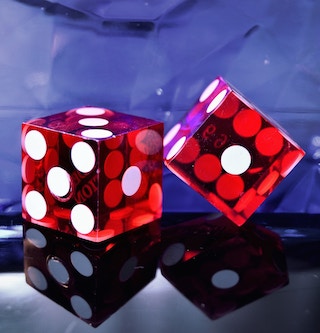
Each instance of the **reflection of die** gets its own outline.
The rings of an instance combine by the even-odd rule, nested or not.
[[[164,140],[164,149],[165,163],[169,169],[203,196],[212,204],[238,225],[242,225],[274,189],[288,174],[304,155],[303,150],[280,129],[274,126],[269,120],[232,88],[221,78],[217,78],[204,91],[196,104],[186,116],[167,133]]]
[[[216,218],[211,216],[204,217],[162,229],[162,253],[160,264],[162,275],[197,307],[212,319],[216,319],[272,292],[288,284],[288,276],[284,252],[280,237],[276,234],[258,225],[249,223],[239,229],[233,223],[224,216]]]
[[[22,173],[23,183],[22,198],[23,216],[27,221],[35,223],[98,242],[157,219],[160,217],[162,208],[162,148],[163,124],[155,121],[135,116],[118,113],[103,108],[85,107],[31,121],[22,125]]]
[[[26,280],[28,284],[86,322],[95,327],[104,321],[153,279],[157,270],[160,233],[159,221],[155,221],[108,240],[100,242],[90,242],[71,235],[30,223],[24,221],[24,259]]]

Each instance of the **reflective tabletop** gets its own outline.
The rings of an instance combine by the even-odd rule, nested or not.
[[[0,241],[0,332],[68,332],[174,332],[262,332],[318,333],[320,328],[320,215],[290,214],[256,214],[234,238],[232,226],[220,228],[224,222],[211,214],[197,214],[168,213],[163,216],[161,223],[162,233],[162,243],[166,244],[159,255],[159,265],[155,272],[155,277],[96,328],[92,327],[72,313],[28,285],[23,270],[22,227],[18,216],[1,216]],[[211,282],[218,291],[212,292],[212,286],[206,289],[201,277],[213,267],[220,267],[219,272],[227,272],[232,265],[237,268],[239,287],[231,285],[218,286],[222,283],[232,283],[233,276],[224,275],[223,279],[219,282],[217,274],[212,275]],[[178,244],[185,246],[184,259],[179,258]],[[256,260],[261,254],[252,252],[260,247],[265,256],[261,262]],[[250,260],[244,260],[244,252],[249,253]],[[251,274],[247,275],[246,264],[251,270]],[[175,248],[175,252],[168,253],[171,248]],[[273,244],[277,249],[276,253],[272,248]],[[271,271],[276,269],[276,275]]]

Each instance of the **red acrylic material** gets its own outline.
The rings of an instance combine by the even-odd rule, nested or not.
[[[163,124],[149,119],[93,107],[84,107],[34,120],[22,124],[22,214],[27,221],[68,233],[95,242],[112,237],[158,219],[162,212],[162,192]]]
[[[289,173],[302,158],[305,153],[282,129],[246,100],[225,81],[220,76],[206,88],[195,105],[185,117],[168,132],[164,139],[164,158],[166,166],[175,174],[199,193],[236,224],[240,226],[246,221],[276,187]]]

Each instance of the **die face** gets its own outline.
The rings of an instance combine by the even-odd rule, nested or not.
[[[153,279],[157,268],[160,235],[159,220],[135,229],[111,239],[97,243],[89,242],[68,234],[26,222],[24,224],[24,260],[26,280],[28,284],[49,298],[91,325],[95,327],[99,325],[115,312],[126,302]]]
[[[153,221],[161,217],[162,209],[162,158],[163,154],[162,147],[162,134],[163,128],[161,124],[154,126],[145,128],[130,132],[123,136],[119,146],[114,142],[106,141],[105,145],[101,145],[101,156],[106,156],[101,161],[100,170],[104,170],[100,174],[100,191],[99,196],[101,199],[99,206],[100,214],[105,217],[105,228],[110,229],[118,228],[115,234],[133,229],[149,221]]]
[[[247,224],[242,228],[234,228],[232,233],[231,221],[226,218],[210,220],[206,217],[186,223],[182,223],[174,228],[168,227],[161,236],[166,244],[163,249],[160,264],[161,273],[172,284],[191,302],[212,319],[216,319],[223,316],[284,286],[288,283],[288,275],[283,247],[279,236],[260,226],[253,224]],[[205,237],[205,231],[200,238],[197,230],[207,231],[207,241]],[[203,246],[198,242],[202,238],[201,242]]]
[[[22,125],[22,179],[23,183],[22,198],[23,216],[26,220],[96,242],[109,238],[158,219],[162,212],[162,148],[163,124],[147,119],[98,108],[81,108],[35,120]]]
[[[169,139],[163,141],[168,143],[164,150],[165,162],[168,168],[203,196],[237,225],[242,225],[260,205],[275,188],[288,174],[304,155],[304,151],[279,128],[274,125],[271,121],[219,78],[210,85],[202,95],[198,103],[176,128],[176,134],[169,132]],[[189,132],[183,132],[183,128],[188,128]],[[215,87],[213,92],[209,93]]]

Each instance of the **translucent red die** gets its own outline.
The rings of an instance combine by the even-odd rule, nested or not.
[[[22,128],[22,215],[27,221],[74,235],[95,242],[99,242],[158,219],[162,212],[162,196],[163,124],[153,120],[94,107],[83,107],[23,123]]]
[[[246,221],[276,187],[289,173],[302,158],[305,153],[282,129],[251,104],[219,76],[206,88],[193,108],[166,135],[164,139],[164,160],[167,167],[175,174],[199,193],[236,224],[240,226]]]

